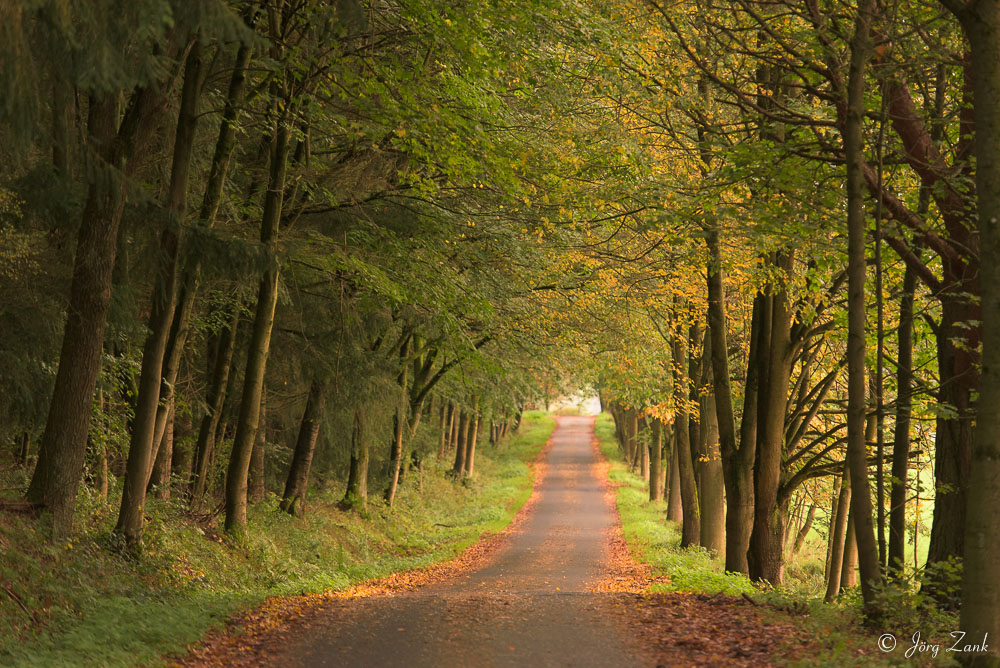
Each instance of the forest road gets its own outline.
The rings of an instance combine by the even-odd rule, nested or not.
[[[587,417],[559,417],[543,480],[535,491],[534,507],[500,552],[485,566],[406,593],[343,601],[323,610],[297,637],[297,641],[269,655],[270,665],[316,667],[325,666],[375,667],[400,666],[454,667],[532,666],[642,666],[648,662],[631,652],[607,602],[590,590],[605,570],[609,555],[609,533],[619,520],[605,499],[606,488],[595,467],[598,457],[592,445],[594,419]]]

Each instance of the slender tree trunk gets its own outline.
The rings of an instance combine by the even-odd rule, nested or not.
[[[24,431],[21,435],[19,442],[18,455],[18,463],[22,466],[27,466],[30,452],[30,447],[31,437],[29,431]]]
[[[474,473],[475,454],[481,420],[481,416],[476,412],[473,416],[470,429],[471,433],[467,445],[467,452],[465,462],[465,475],[472,477]]]
[[[805,519],[798,531],[796,535],[792,550],[792,554],[797,554],[801,549],[811,529],[815,519],[817,508],[815,504],[811,504]]]
[[[666,520],[675,522],[680,526],[683,522],[683,514],[681,492],[679,462],[679,457],[677,451],[677,444],[676,431],[671,424],[670,430],[672,434],[670,448],[671,454],[669,468],[669,484],[666,491],[668,502],[666,514]]]
[[[251,455],[248,486],[248,502],[259,502],[266,496],[265,470],[266,448],[266,394],[262,393],[261,399],[259,425],[257,430],[257,434]]]
[[[835,521],[831,527],[832,537],[832,545],[827,578],[827,588],[825,600],[828,602],[833,600],[839,594],[844,557],[847,528],[849,517],[851,492],[849,464],[845,461],[836,508]]]
[[[270,171],[261,227],[261,241],[268,250],[268,255],[273,263],[265,272],[260,284],[245,373],[245,379],[235,437],[226,478],[225,531],[241,541],[246,531],[246,510],[247,480],[252,450],[258,427],[260,403],[278,294],[279,270],[276,257],[278,227],[281,217],[289,142],[287,126],[282,118],[276,125],[270,152]]]
[[[969,665],[1000,667],[1000,542],[1000,517],[996,511],[1000,504],[1000,413],[995,409],[1000,403],[1000,76],[1000,11],[995,1],[973,0],[967,3],[945,2],[947,6],[956,8],[971,44],[975,119],[976,179],[981,266],[983,351],[979,405],[988,408],[980,411],[977,419],[968,490],[968,509],[964,527],[965,545],[960,629],[967,633],[966,641],[972,643],[991,641],[990,647],[964,658]]]
[[[457,431],[457,438],[455,452],[455,457],[451,474],[456,477],[461,477],[465,466],[466,444],[468,433],[470,415],[462,408],[460,415]]]
[[[909,469],[910,423],[912,399],[913,365],[912,361],[914,296],[917,278],[914,270],[908,266],[904,274],[903,293],[900,303],[900,314],[897,335],[897,394],[890,491],[888,566],[891,572],[903,569],[905,562],[905,539],[907,482]]]
[[[657,418],[651,418],[652,422],[652,436],[649,448],[650,471],[648,488],[650,501],[655,502],[662,500],[664,491],[661,482],[661,473],[663,453],[663,426],[661,421]]]
[[[844,130],[844,141],[847,170],[848,284],[848,335],[847,356],[848,378],[847,441],[847,458],[851,471],[852,498],[851,503],[851,524],[854,529],[861,576],[862,597],[869,617],[876,616],[876,587],[881,577],[878,547],[875,539],[867,461],[866,434],[866,302],[865,293],[866,265],[864,200],[867,189],[864,178],[863,135],[865,72],[871,52],[870,29],[874,0],[859,0],[855,31],[851,44],[851,58],[848,85],[847,118]]]
[[[163,381],[163,365],[176,302],[178,272],[177,268],[181,229],[186,214],[188,179],[198,116],[198,101],[201,89],[201,71],[200,42],[196,39],[191,47],[187,61],[178,120],[176,128],[170,181],[166,203],[167,216],[161,232],[154,287],[148,325],[149,331],[144,345],[138,395],[128,457],[120,511],[114,533],[121,537],[127,550],[138,550],[144,522],[144,503],[152,467],[157,457],[156,418]]]
[[[841,571],[841,579],[840,586],[841,592],[857,585],[858,549],[856,531],[856,527],[853,515],[853,509],[849,514],[846,530],[843,565]],[[854,499],[852,493],[852,505]]]
[[[450,413],[451,407],[450,402],[442,402],[439,427],[440,433],[439,437],[438,460],[443,459],[445,454],[446,445],[448,438],[448,429],[450,425]]]
[[[689,414],[686,407],[689,394],[687,368],[687,348],[682,327],[676,326],[674,332],[672,348],[675,383],[674,390],[678,407],[675,414],[674,428],[680,484],[679,484],[682,503],[682,527],[681,548],[697,545],[700,539],[700,514],[690,438]]]
[[[721,461],[719,441],[719,430],[714,396],[710,393],[703,393],[699,398],[700,423],[699,436],[702,442],[700,447],[701,459],[696,463],[700,508],[701,512],[700,525],[700,545],[718,554],[723,554],[726,547],[725,540],[725,506],[724,479]],[[706,339],[701,387],[710,387],[712,382],[710,360],[711,342]]]
[[[403,459],[404,434],[406,427],[406,419],[408,388],[408,375],[409,365],[405,363],[409,348],[408,342],[402,345],[400,349],[401,367],[397,380],[400,390],[400,394],[393,420],[393,439],[390,450],[389,465],[389,484],[384,493],[384,499],[388,505],[392,506],[396,495],[399,483],[400,471]]]
[[[192,506],[196,506],[204,496],[209,467],[216,444],[221,437],[217,436],[224,406],[235,347],[237,328],[240,316],[240,308],[235,306],[228,325],[220,334],[212,374],[207,391],[206,402],[209,411],[202,417],[195,449],[190,499]]]
[[[341,509],[363,510],[367,501],[367,485],[369,458],[369,448],[367,439],[366,416],[363,407],[359,406],[355,408],[351,442],[351,449],[349,475],[345,497],[340,503]]]
[[[755,299],[751,324],[750,360],[746,382],[743,421],[743,432],[737,445],[727,340],[725,297],[718,228],[713,226],[708,232],[707,243],[709,251],[708,284],[708,322],[711,339],[711,360],[713,376],[715,406],[719,435],[719,447],[726,495],[725,570],[748,574],[747,552],[753,521],[753,467],[756,445],[756,373],[759,342],[760,299]]]
[[[305,500],[308,488],[310,469],[320,428],[319,414],[323,400],[323,386],[315,378],[312,383],[300,425],[292,460],[288,474],[280,507],[290,514],[299,516],[303,514]]]
[[[163,442],[158,445],[156,458],[148,485],[147,492],[154,489],[156,498],[165,499],[170,498],[170,483],[173,472],[172,467],[173,460],[174,438],[173,409],[171,409],[171,417],[162,436]]]

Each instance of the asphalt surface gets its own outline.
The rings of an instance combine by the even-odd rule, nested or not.
[[[605,499],[605,489],[595,473],[596,456],[592,447],[593,417],[560,417],[548,458],[546,474],[537,490],[532,510],[504,548],[486,566],[404,594],[345,601],[325,610],[290,644],[271,656],[271,665],[315,667],[326,666],[376,667],[594,666],[622,667],[645,663],[631,652],[614,619],[614,609],[590,590],[604,572],[609,554],[608,530],[618,521]]]

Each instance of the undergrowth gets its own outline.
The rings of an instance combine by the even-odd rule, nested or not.
[[[786,567],[786,585],[776,588],[761,587],[741,574],[724,572],[724,560],[701,547],[680,548],[680,526],[665,520],[666,502],[649,502],[646,480],[628,470],[614,437],[614,424],[610,415],[602,414],[596,419],[595,430],[602,452],[610,463],[609,478],[616,487],[616,499],[626,541],[634,558],[652,566],[654,576],[667,576],[667,582],[654,584],[650,591],[684,591],[712,595],[720,593],[751,597],[765,620],[792,617],[796,624],[805,625],[824,646],[821,655],[798,656],[795,652],[774,659],[789,665],[840,666],[929,665],[955,665],[943,650],[950,644],[947,633],[948,624],[957,629],[955,617],[946,614],[929,612],[927,598],[916,593],[914,581],[884,586],[882,594],[889,614],[877,628],[862,627],[860,596],[856,587],[850,589],[835,602],[826,603],[822,600],[823,568],[821,558],[807,551]],[[913,644],[913,634],[918,630],[923,640],[941,645],[937,658],[928,650],[903,655]],[[878,640],[883,633],[891,633],[896,639],[895,650],[888,652],[879,651]]]
[[[444,478],[448,463],[427,460],[419,492],[415,473],[406,482],[391,511],[378,500],[370,500],[365,514],[339,511],[335,506],[343,490],[310,497],[305,517],[294,518],[278,510],[275,495],[249,508],[249,540],[238,548],[218,536],[215,520],[194,522],[178,501],[150,499],[144,538],[146,552],[140,561],[125,559],[108,548],[107,541],[115,520],[116,494],[105,504],[82,491],[78,516],[84,518],[72,540],[58,547],[46,541],[46,521],[0,512],[0,666],[160,665],[230,617],[273,596],[313,593],[344,588],[353,583],[448,559],[486,535],[503,529],[532,492],[528,462],[541,450],[556,422],[542,413],[528,412],[520,431],[498,447],[483,445],[478,449],[476,478],[459,483]]]

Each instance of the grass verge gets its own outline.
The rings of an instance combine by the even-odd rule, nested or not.
[[[175,656],[231,616],[259,604],[268,597],[338,590],[358,582],[449,559],[484,536],[504,529],[531,494],[532,474],[528,465],[549,438],[556,420],[538,412],[527,412],[520,431],[498,448],[484,446],[477,451],[477,477],[459,484],[445,479],[446,462],[426,464],[420,493],[411,477],[391,511],[376,500],[363,515],[336,510],[339,493],[312,496],[305,518],[293,518],[278,510],[275,496],[250,508],[248,544],[237,548],[218,538],[212,525],[195,525],[176,502],[150,499],[145,535],[147,554],[138,562],[125,559],[107,550],[106,541],[115,520],[114,502],[99,505],[82,498],[79,517],[89,519],[70,543],[57,547],[44,540],[45,530],[38,520],[0,513],[0,666],[162,665],[164,656]]]
[[[774,658],[785,665],[817,666],[875,666],[896,665],[910,645],[910,633],[899,634],[899,647],[891,653],[880,652],[876,645],[883,630],[869,632],[860,627],[860,605],[855,592],[834,603],[824,603],[822,599],[805,594],[802,587],[763,590],[741,574],[724,572],[724,561],[700,547],[680,549],[680,529],[674,522],[665,522],[666,502],[649,502],[646,480],[628,470],[614,436],[614,425],[611,416],[605,413],[597,417],[595,429],[601,451],[610,462],[609,479],[615,487],[616,501],[623,527],[623,532],[633,558],[650,565],[654,576],[667,576],[668,582],[653,584],[652,591],[686,591],[712,595],[720,593],[735,595],[747,594],[761,604],[758,609],[764,621],[790,617],[783,610],[794,610],[793,621],[809,629],[813,636],[824,641],[822,656],[798,656],[792,647],[787,656]],[[912,665],[931,665],[919,656]],[[935,663],[933,665],[954,665],[949,663]]]

